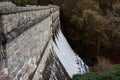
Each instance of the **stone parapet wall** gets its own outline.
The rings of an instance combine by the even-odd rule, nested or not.
[[[37,10],[41,10],[50,9],[50,6],[37,6],[33,5],[35,6],[31,6],[21,7],[17,6],[14,4],[10,2],[1,2],[0,5],[0,14],[6,14],[17,13],[21,12],[19,13],[24,12],[33,11]],[[56,9],[52,8],[53,10],[53,11],[57,9],[56,7]]]
[[[0,80],[25,80],[68,80],[68,77],[66,72],[56,56],[55,56],[54,52],[52,48],[53,44],[52,43],[53,39],[52,36],[53,28],[53,24],[58,24],[59,22],[59,7],[55,6],[36,6],[22,7],[18,7],[15,5],[9,2],[1,2],[0,5],[0,34],[2,37],[0,40],[1,41],[0,46]],[[57,27],[57,25],[54,25],[54,27]]]

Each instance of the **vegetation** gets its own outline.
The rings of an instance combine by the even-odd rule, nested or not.
[[[112,70],[100,72],[93,72],[81,75],[77,74],[76,76],[75,74],[72,80],[120,80],[120,65],[114,65]]]
[[[90,71],[93,71],[91,72],[86,74],[80,75],[75,75],[72,80],[120,80],[120,65],[114,65],[112,71],[111,68],[112,68],[111,65],[113,63],[120,63],[120,18],[120,0],[0,0],[1,1],[11,1],[16,4],[20,6],[33,5],[47,5],[50,3],[61,6],[61,17],[62,29],[70,44],[75,51],[77,53],[83,58],[84,62],[86,62],[87,65],[92,66],[92,69],[90,66]],[[102,57],[100,56],[104,56],[104,58]],[[99,71],[104,71],[102,72]]]
[[[0,0],[1,1],[10,1],[19,6],[34,5],[48,5],[49,4],[49,0]]]
[[[16,4],[20,6],[24,6],[28,4],[33,5],[47,5],[50,3],[61,6],[61,17],[62,29],[70,44],[75,51],[77,53],[81,56],[86,63],[90,66],[97,63],[98,61],[97,56],[103,56],[108,58],[115,62],[112,63],[119,63],[120,59],[119,57],[120,55],[120,14],[120,0],[0,0],[1,1],[11,1]],[[115,61],[110,57],[114,57],[117,61]]]
[[[118,0],[69,0],[65,0],[61,6],[61,21],[63,26],[62,28],[64,32],[65,35],[69,41],[73,49],[74,49],[78,54],[79,52],[81,57],[82,55],[84,62],[85,60],[88,65],[92,65],[93,62],[92,60],[91,63],[90,62],[91,58],[95,58],[97,61],[97,56],[102,56],[112,59],[111,57],[117,58],[115,57],[120,56],[119,51],[120,53],[120,11],[120,1]],[[118,61],[120,61],[119,59]],[[114,61],[113,63],[115,63]],[[84,56],[86,57],[83,57]]]

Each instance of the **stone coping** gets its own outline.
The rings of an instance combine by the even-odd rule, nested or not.
[[[8,14],[21,12],[32,11],[39,10],[52,9],[52,11],[57,10],[55,9],[59,9],[59,7],[54,5],[44,6],[40,6],[32,5],[34,6],[29,5],[31,6],[21,7],[17,6],[11,2],[0,2],[0,14]]]

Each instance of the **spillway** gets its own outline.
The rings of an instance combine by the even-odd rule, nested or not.
[[[73,75],[78,74],[83,74],[88,72],[88,67],[83,61],[72,49],[64,36],[60,28],[60,26],[57,33],[54,37],[55,37],[54,43],[53,41],[54,46],[54,50],[60,61],[68,74],[72,79]]]

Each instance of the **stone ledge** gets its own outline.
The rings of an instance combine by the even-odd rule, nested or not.
[[[0,2],[0,14],[7,14],[21,12],[32,11],[39,10],[50,9],[52,7],[48,6],[32,6],[22,7],[18,7],[14,4],[11,2]]]

